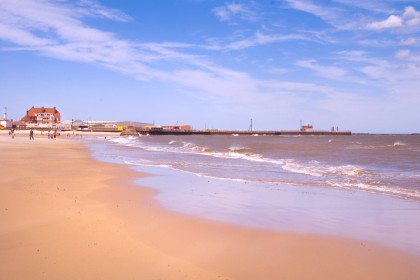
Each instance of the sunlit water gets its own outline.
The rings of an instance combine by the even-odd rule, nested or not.
[[[271,136],[150,136],[140,137],[96,138],[88,142],[96,158],[128,165],[138,170],[158,175],[141,179],[138,183],[158,190],[157,200],[168,209],[207,218],[254,227],[332,235],[337,235],[378,242],[386,245],[420,254],[420,136],[345,136],[341,137],[315,136],[293,137]]]

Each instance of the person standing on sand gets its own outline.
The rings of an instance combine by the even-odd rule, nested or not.
[[[13,140],[15,136],[15,131],[12,129],[11,132],[11,136]]]
[[[29,136],[30,140],[34,140],[34,133],[32,129],[31,129],[29,133]]]

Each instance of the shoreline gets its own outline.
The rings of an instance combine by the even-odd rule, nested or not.
[[[373,243],[420,256],[420,250],[417,234],[420,229],[417,225],[419,209],[418,202],[395,197],[380,193],[371,193],[360,190],[337,189],[333,188],[316,186],[284,186],[273,185],[269,187],[255,183],[246,183],[214,178],[200,177],[186,172],[158,167],[148,167],[130,166],[133,170],[153,175],[141,178],[135,181],[140,187],[146,187],[156,191],[153,199],[159,202],[160,206],[168,210],[202,219],[218,221],[224,223],[257,229],[331,237],[339,237]],[[178,183],[176,189],[169,187],[174,180]],[[377,222],[378,213],[381,213],[381,218]],[[389,205],[383,208],[375,205]],[[405,221],[411,221],[408,226]],[[396,233],[391,228],[395,227]]]
[[[92,137],[94,136],[119,137],[121,133],[120,131],[116,132],[107,132],[87,131],[62,131],[58,133],[62,134],[56,138],[59,139],[59,138],[63,139],[70,138],[87,136]],[[17,129],[19,130],[15,130],[15,133],[16,137],[28,137],[29,139],[29,133],[30,129]],[[37,130],[33,130],[35,138],[36,137],[47,138],[48,132],[48,130]],[[0,130],[0,137],[6,136],[8,137],[12,137],[8,134],[10,130],[2,129],[4,130]],[[54,128],[49,131],[54,132]]]
[[[0,136],[0,145],[2,152],[0,160],[5,176],[0,177],[0,277],[7,279],[129,279],[133,278],[154,279],[192,279],[254,279],[262,277],[266,279],[416,279],[420,277],[419,256],[352,239],[330,237],[255,229],[206,220],[165,210],[154,199],[156,192],[148,188],[138,187],[133,181],[139,177],[138,172],[117,164],[96,161],[82,142],[68,140],[64,137],[53,142],[43,138],[31,142],[23,137],[12,138]]]

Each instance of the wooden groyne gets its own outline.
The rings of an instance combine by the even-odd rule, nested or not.
[[[231,135],[235,136],[246,135],[256,136],[273,135],[271,136],[280,135],[322,135],[343,136],[347,136],[351,135],[351,131],[344,131],[340,132],[334,131],[282,131],[249,131],[227,130],[183,130],[159,129],[151,129],[137,128],[136,131],[138,135]]]

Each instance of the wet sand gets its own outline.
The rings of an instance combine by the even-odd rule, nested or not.
[[[204,220],[164,210],[153,199],[153,190],[136,186],[132,182],[139,174],[120,165],[98,162],[92,159],[87,148],[79,141],[59,138],[55,141],[37,137],[34,142],[23,136],[12,139],[6,135],[0,135],[0,164],[2,172],[0,179],[0,279],[420,279],[420,257],[368,243],[350,239],[259,230]]]

